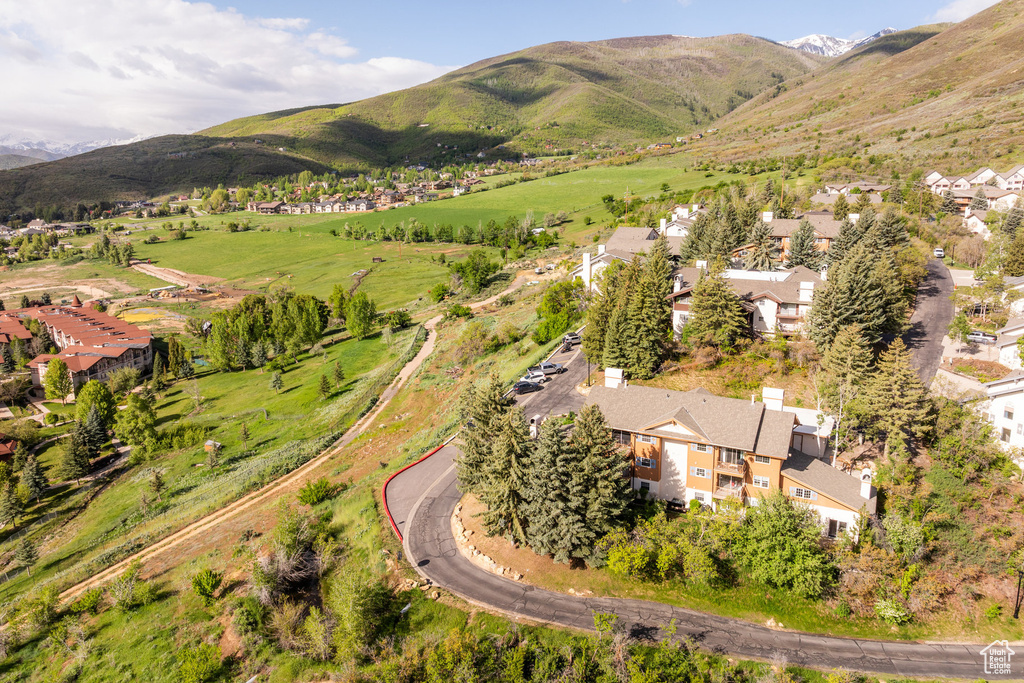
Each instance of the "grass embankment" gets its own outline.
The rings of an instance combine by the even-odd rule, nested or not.
[[[30,580],[23,574],[0,587],[0,595],[8,598],[51,579],[64,583],[81,579],[182,526],[289,471],[315,455],[367,409],[410,355],[418,331],[411,329],[399,333],[390,347],[382,345],[379,335],[362,340],[346,339],[325,347],[325,358],[305,356],[282,373],[284,387],[278,394],[269,385],[271,374],[255,370],[221,373],[207,370],[198,373],[195,382],[204,401],[200,413],[194,410],[192,381],[179,381],[163,392],[157,402],[158,432],[181,424],[204,429],[203,437],[223,443],[220,465],[210,469],[201,441],[163,454],[120,472],[112,482],[101,484],[98,496],[91,486],[65,486],[54,490],[29,512],[29,535],[43,541],[41,559]],[[332,377],[334,363],[339,363],[347,376],[340,387],[335,387],[328,400],[319,399],[317,384],[322,373]],[[166,486],[158,501],[149,486],[154,471],[160,472]],[[40,456],[45,467],[53,465],[60,445],[53,444]],[[240,426],[244,421],[249,431],[248,443],[241,443]],[[14,543],[10,539],[0,544],[0,552],[9,553]],[[140,504],[144,495],[152,499],[148,510]],[[32,528],[32,519],[46,520]]]

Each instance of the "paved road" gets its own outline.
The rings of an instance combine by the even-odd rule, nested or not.
[[[928,386],[934,377],[942,358],[942,342],[953,316],[953,304],[949,297],[953,291],[953,280],[946,266],[939,259],[930,259],[927,264],[928,274],[919,286],[915,310],[911,320],[911,327],[904,336],[905,341],[914,354],[914,365],[923,383]]]
[[[576,386],[586,381],[587,375],[587,365],[580,346],[576,345],[571,352],[556,352],[551,358],[551,362],[560,363],[566,368],[566,372],[553,376],[544,384],[541,391],[516,397],[516,401],[523,409],[528,418],[538,414],[545,416],[566,414],[570,412],[579,412],[586,399],[576,391]]]
[[[385,502],[396,521],[401,519],[406,557],[422,576],[475,604],[528,620],[584,629],[593,629],[593,612],[615,613],[631,634],[639,638],[665,637],[661,628],[676,619],[679,637],[690,637],[709,650],[768,661],[779,655],[792,664],[827,670],[842,667],[856,671],[905,676],[979,679],[984,676],[980,645],[892,642],[839,638],[787,631],[778,631],[739,620],[715,616],[652,602],[611,598],[582,598],[544,590],[506,579],[480,569],[458,552],[449,521],[461,496],[457,486],[453,462],[458,450],[450,444],[429,458],[397,475],[385,488]]]

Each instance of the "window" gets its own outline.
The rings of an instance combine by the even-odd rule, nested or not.
[[[755,455],[754,458],[755,463],[762,464],[771,464],[771,458],[767,456],[759,455]]]
[[[1000,437],[1003,442],[1009,442],[1011,438],[1011,433],[1009,429],[1003,428],[1001,431],[1001,437]]]
[[[706,444],[694,443],[690,445],[694,451],[706,453],[710,451],[710,447]]]
[[[704,503],[705,501],[705,497],[704,493],[700,492],[695,492],[694,497],[694,499],[700,502],[700,503]]]
[[[626,431],[616,430],[612,430],[613,441],[617,444],[622,445],[629,445],[631,440],[630,433]]]
[[[698,467],[691,467],[691,473],[694,477],[703,478],[709,478],[707,469]]]
[[[654,444],[655,439],[653,436],[642,434],[637,435],[637,440],[642,443]]]
[[[647,468],[651,469],[656,467],[656,462],[654,459],[645,457],[636,457],[636,463],[637,467]]]
[[[642,481],[644,482],[640,482],[640,490],[645,491],[650,491],[650,482]]]
[[[1016,426],[1016,432],[1019,436],[1020,435],[1024,434],[1024,424],[1018,423]]]
[[[753,478],[753,484],[755,487],[767,489],[770,487],[769,479],[767,477],[755,476]]]
[[[798,487],[790,487],[790,495],[795,498],[806,500],[817,500],[817,494],[811,490]]]
[[[737,449],[725,448],[721,448],[720,453],[720,461],[725,463],[734,464],[738,464],[742,462],[743,458],[743,452]]]
[[[1012,420],[1014,416],[1014,411],[1012,406],[1008,406],[1004,408],[1003,415],[1004,419]]]
[[[827,522],[827,534],[829,538],[837,538],[845,534],[848,526],[846,522],[829,519]]]

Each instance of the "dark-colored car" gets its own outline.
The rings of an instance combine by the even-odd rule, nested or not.
[[[525,381],[519,381],[512,386],[513,393],[517,395],[525,394],[541,390],[542,386],[537,383]]]

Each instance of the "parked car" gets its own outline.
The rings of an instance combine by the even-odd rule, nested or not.
[[[540,267],[538,267],[533,271],[537,274],[542,274],[544,273],[544,269]]]
[[[976,330],[971,332],[967,337],[968,341],[973,343],[992,344],[996,342],[998,338],[997,335]]]
[[[581,336],[576,333],[567,333],[563,338],[563,342],[570,344],[579,344],[581,341]]]
[[[529,368],[529,372],[540,372],[546,375],[560,374],[566,370],[560,363],[544,362],[536,366]]]
[[[554,270],[555,268],[555,264],[553,263],[549,263],[545,266],[547,270]]]
[[[936,247],[933,252],[935,258],[937,258],[941,259],[945,257],[944,250],[942,247]]]
[[[538,383],[526,381],[519,381],[512,386],[513,393],[519,395],[533,392],[541,390],[542,386]]]
[[[541,372],[530,370],[519,380],[522,382],[543,383],[549,380],[548,376]]]

